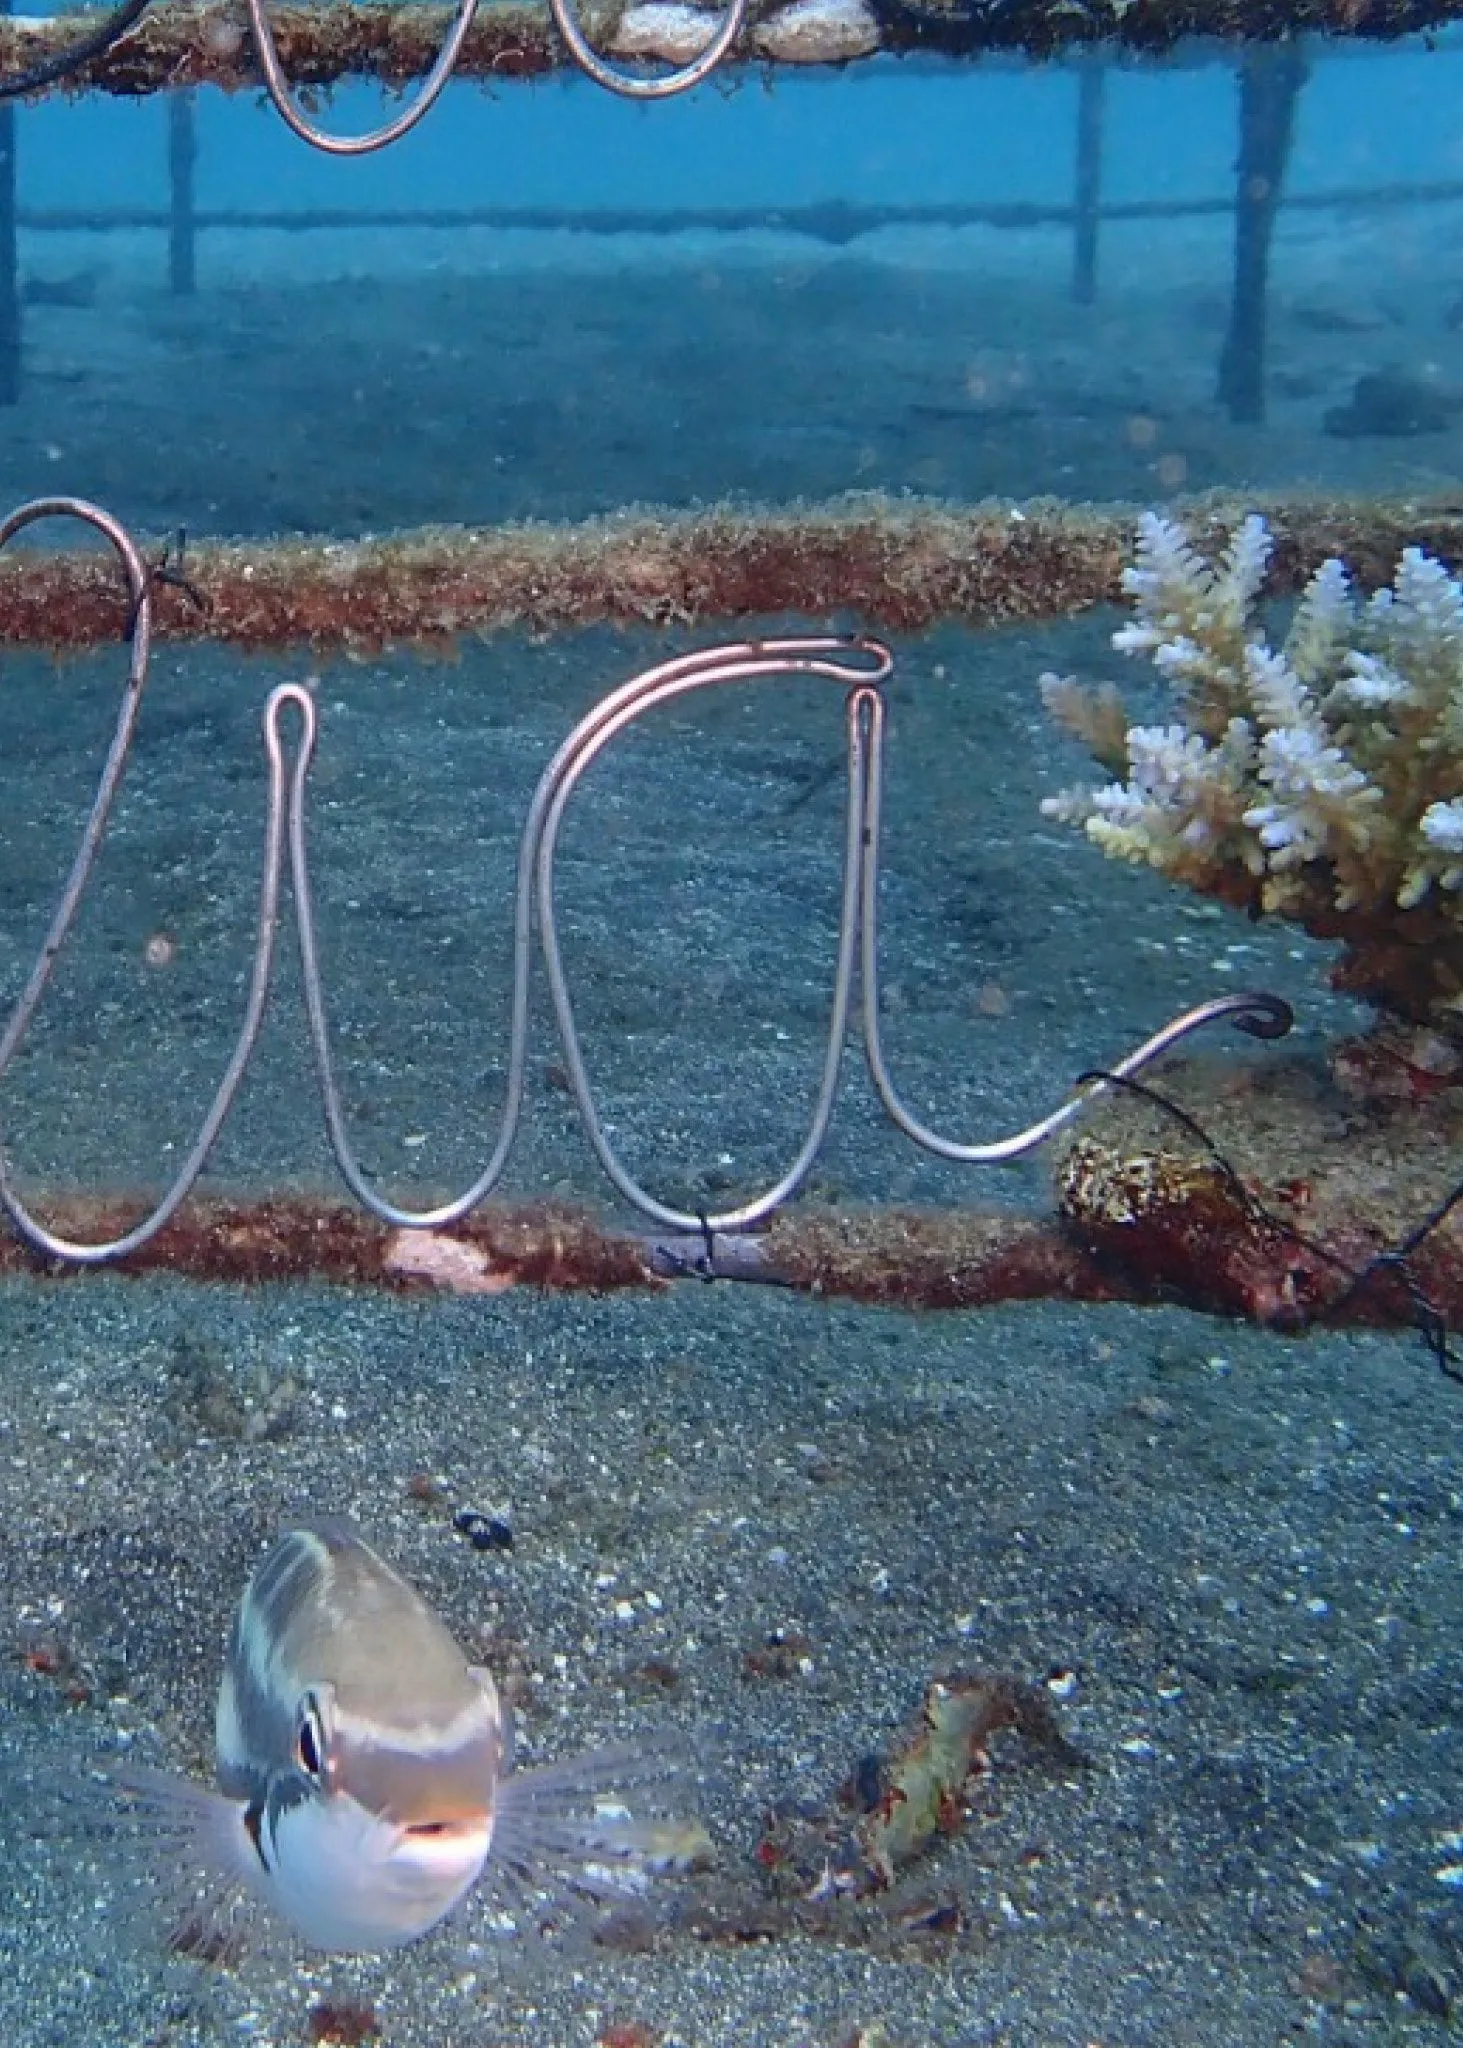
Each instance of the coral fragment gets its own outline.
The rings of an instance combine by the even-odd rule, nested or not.
[[[1078,826],[1109,856],[1140,863],[1254,916],[1276,915],[1344,946],[1335,981],[1398,1018],[1463,1036],[1463,583],[1417,545],[1403,548],[1390,585],[1358,607],[1344,564],[1330,557],[1311,574],[1280,647],[1266,640],[1256,610],[1275,544],[1263,518],[1246,518],[1217,563],[1206,562],[1180,524],[1150,512],[1140,524],[1137,559],[1122,578],[1136,615],[1113,636],[1117,649],[1147,656],[1172,689],[1178,717],[1163,725],[1128,725],[1122,761],[1114,772],[1113,730],[1122,710],[1109,685],[1099,695],[1066,678],[1042,677],[1043,697],[1055,718],[1085,739],[1113,782],[1067,790],[1043,802],[1044,814]]]

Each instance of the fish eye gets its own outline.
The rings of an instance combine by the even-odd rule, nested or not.
[[[318,1705],[313,1695],[307,1695],[303,1704],[296,1742],[296,1761],[300,1770],[313,1781],[319,1782],[324,1774],[325,1743],[323,1726]]]

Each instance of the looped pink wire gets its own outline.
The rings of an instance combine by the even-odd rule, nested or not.
[[[297,137],[323,153],[338,157],[360,157],[386,147],[408,134],[433,106],[453,76],[459,56],[475,18],[479,0],[460,0],[441,50],[420,89],[396,117],[379,128],[359,137],[335,136],[316,126],[299,106],[281,61],[264,0],[245,0],[253,37],[267,92],[281,118]]]
[[[283,66],[265,0],[245,0],[252,33],[267,92],[281,118],[297,137],[322,153],[343,158],[360,157],[382,149],[406,136],[424,118],[451,80],[477,13],[479,0],[460,0],[442,48],[417,93],[391,121],[359,137],[336,136],[314,124],[300,105]],[[693,60],[664,74],[647,77],[621,70],[599,56],[585,38],[570,0],[548,0],[555,23],[576,65],[594,81],[619,96],[639,100],[664,99],[692,89],[712,72],[735,43],[745,24],[748,0],[729,0],[719,26]]]
[[[874,639],[809,636],[715,647],[662,662],[612,691],[579,720],[542,774],[521,836],[514,901],[508,1080],[499,1133],[486,1166],[465,1192],[432,1210],[410,1211],[391,1202],[373,1187],[351,1145],[335,1073],[316,935],[306,841],[307,780],[318,734],[315,701],[300,684],[282,684],[271,692],[262,717],[269,788],[251,980],[240,1030],[198,1134],[160,1202],[133,1228],[105,1242],[86,1244],[61,1237],[41,1224],[21,1200],[0,1149],[0,1203],[25,1241],[47,1258],[95,1266],[140,1249],[168,1222],[197,1180],[236,1096],[261,1031],[269,996],[284,865],[288,857],[307,1017],[331,1147],[348,1188],[374,1215],[395,1226],[442,1227],[462,1218],[496,1186],[512,1151],[524,1103],[533,943],[536,930],[572,1091],[592,1148],[616,1190],[656,1224],[678,1231],[735,1232],[757,1224],[798,1191],[823,1144],[834,1108],[856,977],[861,981],[863,1046],[874,1086],[889,1116],[916,1144],[947,1159],[977,1164],[1010,1160],[1034,1148],[1076,1116],[1112,1082],[1101,1078],[1079,1089],[1050,1114],[1011,1137],[976,1144],[949,1139],[920,1123],[896,1093],[881,1044],[877,915],[885,710],[880,687],[893,667],[889,650]],[[687,1212],[665,1205],[634,1180],[615,1153],[598,1110],[580,1043],[558,938],[554,880],[556,847],[565,810],[583,774],[620,733],[647,710],[703,688],[786,675],[821,678],[846,689],[847,792],[837,954],[823,1062],[809,1128],[790,1167],[763,1192],[718,1215]],[[41,517],[78,517],[105,536],[122,561],[129,592],[130,668],[113,736],[75,858],[33,968],[0,1037],[0,1079],[19,1048],[71,929],[120,784],[147,676],[152,634],[152,574],[127,532],[110,515],[80,499],[57,497],[25,504],[0,524],[0,547]],[[1223,1018],[1264,1038],[1282,1035],[1291,1025],[1289,1006],[1275,996],[1245,991],[1200,1004],[1165,1026],[1111,1069],[1111,1080],[1128,1079],[1192,1032]],[[291,710],[301,722],[292,762],[282,723]]]

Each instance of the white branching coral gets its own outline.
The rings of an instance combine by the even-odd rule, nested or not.
[[[1131,726],[1111,684],[1090,691],[1071,678],[1043,675],[1040,688],[1051,715],[1085,740],[1113,781],[1073,788],[1043,802],[1045,814],[1079,826],[1107,854],[1143,864],[1254,913],[1273,913],[1348,944],[1338,979],[1401,1015],[1463,1027],[1463,584],[1418,547],[1404,550],[1392,586],[1361,602],[1341,561],[1327,560],[1310,579],[1278,648],[1265,637],[1257,612],[1273,544],[1263,518],[1245,518],[1216,563],[1204,560],[1181,525],[1151,512],[1141,521],[1135,562],[1122,577],[1135,615],[1112,636],[1116,649],[1148,658],[1173,691],[1177,720]]]

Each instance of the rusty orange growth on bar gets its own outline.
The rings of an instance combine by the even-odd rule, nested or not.
[[[559,1207],[485,1208],[447,1234],[393,1230],[351,1206],[294,1198],[190,1202],[148,1245],[115,1267],[122,1273],[173,1272],[196,1280],[232,1283],[321,1281],[405,1291],[494,1293],[516,1284],[573,1291],[662,1286],[652,1270],[647,1247],[632,1237],[608,1233],[584,1213]],[[40,1203],[54,1230],[80,1241],[104,1240],[126,1228],[144,1205],[117,1199]],[[47,1271],[56,1277],[80,1270],[40,1261],[13,1236],[0,1235],[0,1273]]]
[[[293,1196],[242,1201],[191,1201],[143,1250],[116,1264],[121,1273],[174,1272],[197,1280],[230,1283],[321,1281],[393,1290],[491,1295],[515,1285],[601,1292],[665,1286],[648,1239],[607,1230],[585,1212],[564,1207],[484,1207],[446,1233],[391,1229],[349,1205]],[[762,1276],[805,1292],[918,1308],[981,1306],[1016,1299],[1063,1298],[1093,1300],[1136,1297],[1053,1223],[972,1212],[832,1211],[808,1209],[782,1215],[763,1239]],[[140,1201],[37,1199],[35,1205],[58,1233],[84,1242],[120,1234],[143,1205]],[[43,1262],[13,1236],[0,1235],[0,1273],[45,1273],[57,1277],[77,1270]]]
[[[1063,1172],[1063,1212],[1048,1219],[1006,1212],[795,1209],[777,1217],[736,1273],[816,1295],[916,1310],[987,1307],[1015,1301],[1169,1303],[1291,1331],[1333,1322],[1398,1328],[1416,1321],[1416,1302],[1396,1270],[1380,1269],[1361,1291],[1348,1293],[1348,1279],[1382,1243],[1376,1232],[1346,1214],[1310,1220],[1313,1251],[1263,1223],[1211,1168],[1172,1157],[1151,1162],[1086,1143],[1075,1146]],[[588,1213],[563,1207],[485,1207],[448,1232],[391,1229],[346,1204],[291,1198],[192,1202],[141,1251],[116,1265],[121,1274],[167,1271],[206,1283],[324,1282],[393,1291],[492,1296],[515,1286],[606,1293],[629,1288],[663,1290],[669,1272],[692,1273],[693,1265],[660,1259],[655,1239],[607,1230]],[[1411,1257],[1409,1271],[1451,1327],[1463,1326],[1463,1229],[1449,1220]],[[143,1204],[118,1199],[40,1203],[54,1228],[81,1241],[121,1232]],[[0,1273],[58,1277],[81,1270],[43,1262],[12,1236],[0,1235]]]
[[[1118,598],[1138,514],[1129,506],[1073,506],[1050,500],[962,507],[861,494],[796,509],[640,511],[576,523],[417,530],[362,540],[229,542],[191,547],[184,565],[190,591],[160,580],[155,591],[159,629],[167,638],[212,640],[257,652],[305,645],[319,652],[371,652],[398,643],[438,643],[515,628],[543,632],[602,624],[691,626],[710,621],[851,614],[865,624],[909,633],[946,619],[981,627],[1061,618]],[[1463,562],[1463,511],[1454,500],[1231,499],[1215,496],[1178,508],[1198,547],[1211,550],[1246,512],[1260,509],[1276,538],[1270,590],[1292,593],[1327,556],[1342,555],[1363,587],[1389,580],[1404,545],[1420,545],[1451,566]],[[111,561],[97,553],[24,551],[0,556],[0,644],[73,650],[115,643],[128,625],[125,597]]]

